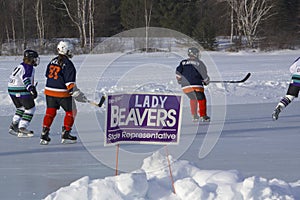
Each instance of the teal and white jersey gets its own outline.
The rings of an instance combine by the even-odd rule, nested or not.
[[[8,85],[8,90],[9,94],[18,97],[25,97],[31,95],[31,94],[28,89],[29,89],[30,85],[31,87],[34,83],[34,76],[35,70],[32,65],[24,64],[26,63],[21,63],[19,66],[14,69],[9,78]]]
[[[290,67],[290,71],[292,74],[292,84],[296,84],[296,85],[300,86],[300,56],[299,59],[298,57]]]

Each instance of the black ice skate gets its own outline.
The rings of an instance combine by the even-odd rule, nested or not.
[[[43,145],[48,145],[51,140],[50,136],[49,138],[49,133],[50,129],[46,127],[43,127],[42,133],[40,137],[40,144]]]
[[[202,122],[210,122],[210,117],[208,116],[202,116],[202,118],[201,116],[199,120]]]
[[[62,138],[61,143],[64,144],[71,144],[76,143],[77,139],[77,137],[75,136],[70,135],[71,130],[69,131],[66,130],[65,127],[62,127]]]
[[[34,132],[25,128],[26,127],[23,127],[19,128],[17,137],[21,138],[25,138],[32,137],[34,134]]]
[[[9,128],[9,133],[12,135],[17,136],[18,134],[18,123],[14,123],[12,122]]]
[[[272,114],[272,118],[274,121],[278,119],[279,115],[279,114],[281,111],[281,107],[279,106],[277,106],[275,110],[274,110]]]

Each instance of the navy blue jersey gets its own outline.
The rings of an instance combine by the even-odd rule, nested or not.
[[[181,83],[182,88],[184,89],[188,88],[189,92],[191,88],[203,88],[203,81],[209,80],[209,78],[207,74],[207,70],[205,65],[201,60],[197,59],[186,59],[181,61],[179,65],[176,69],[176,77]]]
[[[70,91],[75,87],[76,75],[76,70],[71,60],[70,60],[65,56],[57,56],[48,64],[45,75],[47,78],[45,90],[45,94],[49,96],[60,97],[69,97],[70,95]]]

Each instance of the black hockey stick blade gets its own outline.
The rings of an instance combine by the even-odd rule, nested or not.
[[[106,98],[104,94],[101,98],[99,103],[98,103],[88,100],[88,104],[89,102],[90,104],[98,107],[102,107],[102,106],[104,103]]]
[[[249,73],[241,80],[231,80],[217,81],[210,81],[210,83],[242,83],[249,79],[249,78],[251,75],[251,73]]]
[[[98,107],[102,107],[102,106],[104,103],[106,98],[104,94],[101,98],[99,104],[98,102]]]

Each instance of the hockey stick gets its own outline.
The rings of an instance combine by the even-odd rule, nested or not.
[[[251,73],[249,73],[241,80],[231,80],[217,81],[210,81],[210,83],[242,83],[249,79],[249,78],[251,75]]]
[[[102,106],[104,103],[106,98],[105,95],[103,95],[100,100],[99,103],[94,102],[89,100],[87,102],[91,104],[92,105],[99,107],[103,107]]]

